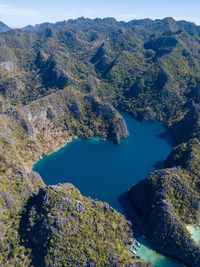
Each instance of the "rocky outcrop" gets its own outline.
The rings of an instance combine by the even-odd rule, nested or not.
[[[126,128],[126,125],[118,124],[122,118],[119,114],[110,104],[106,104],[92,97],[85,98],[84,94],[77,94],[71,89],[67,88],[40,99],[20,108],[14,107],[5,109],[4,114],[0,114],[0,140],[1,144],[0,153],[0,263],[4,266],[23,262],[24,266],[56,266],[63,262],[67,264],[83,265],[97,261],[105,265],[111,262],[115,265],[134,266],[135,262],[140,262],[136,259],[132,260],[126,251],[126,245],[132,233],[131,227],[123,217],[106,204],[93,202],[90,198],[85,198],[72,186],[57,186],[47,189],[39,175],[31,172],[32,166],[38,159],[59,149],[74,138],[91,138],[96,136],[116,142],[116,138],[126,137],[127,132],[122,130],[122,126]],[[111,124],[118,134],[114,137],[109,135]],[[117,229],[111,224],[117,222],[122,224],[122,228]],[[20,219],[22,215],[22,207],[24,207],[24,217]],[[106,246],[107,238],[110,245]],[[38,192],[39,187],[44,187]],[[92,230],[92,236],[88,235]],[[106,260],[104,253],[106,248]],[[68,250],[68,254],[62,252]],[[18,255],[17,261],[14,256]],[[67,244],[63,248],[62,244]],[[97,219],[94,223],[93,218]]]
[[[199,222],[200,200],[200,185],[199,181],[200,173],[200,165],[199,161],[200,155],[200,144],[199,139],[195,138],[190,140],[186,143],[182,143],[173,149],[166,161],[166,167],[171,169],[166,169],[152,173],[152,174],[135,186],[129,191],[129,196],[133,205],[138,212],[143,224],[144,232],[151,241],[155,248],[182,261],[189,266],[199,266],[200,262],[200,248],[192,239],[186,228],[186,224],[195,224]],[[176,133],[185,136],[185,133],[180,131]],[[186,123],[184,117],[182,124]]]
[[[148,108],[145,108],[141,110],[137,111],[137,113],[135,115],[136,119],[140,121],[147,121],[151,122],[156,121],[156,116],[157,116],[156,112],[154,112],[150,107],[146,107]]]
[[[129,225],[122,215],[113,210],[109,205],[86,198],[81,195],[79,191],[70,184],[63,184],[41,188],[38,194],[30,198],[20,224],[20,228],[21,238],[27,241],[25,245],[30,247],[33,252],[33,264],[37,266],[58,266],[61,261],[63,265],[72,266],[103,266],[107,265],[116,266],[134,266],[135,260],[131,259],[126,250],[124,245],[131,241],[132,232]],[[111,222],[115,222],[116,228]]]
[[[12,118],[14,118],[20,125],[36,143],[41,141],[42,135],[46,135],[48,133],[49,136],[46,140],[42,139],[45,142],[49,142],[51,138],[53,140],[53,133],[58,131],[60,128],[60,141],[67,143],[63,138],[70,134],[82,138],[91,138],[96,136],[113,141],[113,142],[118,144],[121,138],[126,138],[128,135],[126,124],[124,120],[114,107],[109,104],[104,103],[98,100],[92,95],[81,95],[77,96],[75,92],[71,90],[70,93],[67,89],[53,93],[48,96],[35,101],[19,109],[10,108],[6,110],[5,114]],[[88,124],[85,128],[81,125],[83,120],[87,120]]]
[[[182,261],[189,266],[199,266],[200,262],[200,248],[191,238],[185,227],[185,223],[193,220],[197,220],[197,216],[199,209],[199,194],[191,188],[191,184],[187,182],[190,180],[190,176],[179,168],[174,168],[154,172],[144,180],[139,183],[129,191],[129,196],[133,205],[138,212],[142,222],[143,222],[144,232],[143,232],[157,249],[162,252],[172,256]]]
[[[192,101],[188,101],[185,105],[185,109],[188,109],[188,111],[182,119],[178,122],[170,127],[170,130],[173,135],[178,143],[186,142],[193,138],[197,138],[200,139],[200,107],[197,105]]]
[[[151,49],[155,51],[156,51],[156,56],[158,57],[162,56],[166,54],[169,54],[177,44],[178,42],[176,38],[169,36],[163,36],[161,37],[152,39],[144,44],[144,48],[147,49]]]
[[[112,63],[112,59],[110,55],[111,54],[109,50],[109,46],[105,43],[104,43],[102,44],[101,44],[96,53],[92,58],[91,61],[91,63],[95,65],[95,69],[101,73],[104,77],[106,75],[110,68]]]
[[[148,223],[143,226],[152,241],[160,249],[172,255],[174,250],[184,262],[195,265],[199,264],[198,247],[191,240],[184,226],[187,221],[194,223],[197,217],[200,182],[198,144],[189,140],[199,138],[199,92],[200,60],[199,27],[185,21],[177,22],[171,18],[155,21],[148,19],[129,22],[118,22],[112,18],[95,20],[80,18],[55,24],[45,23],[29,31],[15,30],[0,34],[0,93],[3,106],[0,110],[0,235],[0,264],[4,266],[30,266],[34,253],[38,254],[37,245],[41,250],[43,262],[52,265],[62,262],[78,263],[82,256],[76,246],[81,247],[87,241],[87,246],[80,250],[84,258],[79,265],[87,265],[88,259],[92,259],[91,264],[97,259],[102,260],[109,257],[109,261],[100,265],[125,265],[123,259],[124,245],[119,249],[107,251],[102,244],[109,245],[113,235],[126,232],[123,227],[119,229],[114,211],[106,205],[95,204],[89,199],[79,199],[75,192],[71,205],[69,201],[72,191],[60,186],[59,193],[54,191],[59,188],[46,188],[36,175],[30,174],[32,166],[38,159],[59,149],[74,138],[86,138],[99,137],[117,143],[128,134],[124,120],[112,106],[118,107],[141,120],[162,121],[171,126],[171,130],[180,146],[175,149],[167,162],[168,166],[175,168],[152,174],[147,180],[130,191],[138,196],[133,201],[141,213],[141,218]],[[20,220],[23,239],[19,240],[19,224]],[[24,207],[24,215],[27,220],[22,220],[22,207]],[[23,179],[18,173],[19,169],[25,174]],[[85,230],[81,228],[84,224],[90,227]],[[90,238],[91,228],[96,233]],[[105,218],[106,225],[98,222]],[[31,253],[30,242],[35,251]],[[101,241],[97,246],[96,237]],[[110,220],[102,215],[108,214]],[[40,185],[44,188],[38,192]],[[145,195],[145,190],[151,197]],[[95,214],[93,207],[98,210]],[[40,207],[39,202],[45,205]],[[194,103],[188,99],[193,98]],[[121,240],[125,240],[124,235]]]
[[[94,96],[88,96],[84,98],[91,103],[92,112],[98,117],[96,118],[101,118],[104,120],[108,122],[108,129],[107,138],[117,144],[119,144],[120,140],[120,139],[125,138],[129,135],[125,121],[123,118],[111,104],[107,104],[102,102],[95,99]]]
[[[170,154],[166,161],[166,167],[171,168],[169,167],[180,166],[190,171],[195,168],[193,166],[199,164],[200,150],[200,142],[199,140],[195,138],[196,139],[192,139],[187,143],[183,143],[174,148],[172,152]]]
[[[44,52],[39,52],[37,55],[36,63],[37,65],[41,70],[41,74],[44,86],[47,87],[47,88],[56,86],[57,88],[62,89],[71,83],[71,80],[69,76],[61,69],[59,67],[56,60],[53,55],[49,56],[46,60],[46,56],[42,54],[44,54]]]
[[[109,127],[108,134],[108,138],[115,143],[118,144],[120,143],[120,139],[125,138],[129,135],[128,132],[126,124],[123,118],[121,117],[120,117],[112,123],[111,124]]]

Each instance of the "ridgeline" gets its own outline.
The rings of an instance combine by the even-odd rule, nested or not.
[[[73,139],[98,137],[119,143],[120,139],[128,136],[127,125],[117,109],[126,112],[141,121],[162,121],[177,141],[177,146],[166,161],[166,169],[156,171],[131,189],[129,195],[133,205],[139,214],[145,235],[157,249],[180,260],[189,266],[200,266],[200,247],[191,238],[185,225],[198,223],[200,219],[200,62],[200,27],[185,21],[175,21],[172,17],[161,20],[135,20],[128,22],[119,22],[112,18],[100,19],[80,19],[53,23],[47,23],[20,30],[7,30],[0,34],[0,210],[0,266],[148,266],[136,258],[131,258],[125,247],[130,241],[133,233],[130,223],[108,205],[82,196],[76,188],[69,184],[52,186],[46,186],[39,175],[32,171],[32,166],[41,158],[57,150]]]

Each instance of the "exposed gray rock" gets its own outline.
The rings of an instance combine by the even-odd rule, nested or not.
[[[191,238],[185,227],[185,223],[181,219],[180,211],[176,205],[177,202],[184,201],[184,205],[183,210],[187,209],[189,213],[193,215],[196,221],[199,208],[199,200],[198,196],[188,185],[185,180],[189,179],[189,174],[188,176],[179,168],[171,168],[173,169],[168,169],[157,171],[151,174],[144,180],[135,185],[129,192],[130,199],[134,207],[137,211],[141,219],[141,223],[143,223],[143,232],[157,249],[182,261],[187,264],[187,266],[200,266],[200,248]]]
[[[1,62],[1,64],[6,70],[11,71],[14,69],[14,63],[11,61],[5,61]]]
[[[124,119],[121,117],[120,116],[117,120],[112,123],[111,124],[109,128],[108,136],[110,140],[111,140],[115,143],[118,144],[120,143],[120,139],[122,138],[126,138],[129,134],[127,128],[127,126]]]

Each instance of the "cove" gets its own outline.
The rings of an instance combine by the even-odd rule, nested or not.
[[[187,228],[191,235],[191,236],[196,243],[200,245],[200,226],[196,225],[188,225]]]
[[[108,202],[110,205],[123,214],[127,215],[126,209],[131,209],[130,203],[122,197],[130,187],[146,177],[151,172],[157,169],[164,167],[164,161],[172,150],[174,143],[171,136],[161,123],[140,122],[126,114],[122,113],[127,125],[130,135],[127,139],[121,140],[120,145],[116,145],[111,142],[101,140],[97,138],[89,140],[76,139],[55,153],[43,158],[34,165],[33,170],[39,173],[47,185],[51,185],[59,183],[72,183],[80,190],[82,194],[99,200]],[[151,262],[153,266],[160,267],[169,267],[182,266],[177,263],[153,251],[146,242],[141,240],[142,243],[141,250],[137,252],[140,253],[140,257],[146,261]]]

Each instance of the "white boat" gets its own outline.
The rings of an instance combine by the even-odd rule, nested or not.
[[[138,253],[132,249],[131,248],[131,252],[135,254]]]
[[[136,245],[139,247],[142,245],[137,241],[135,241]]]

